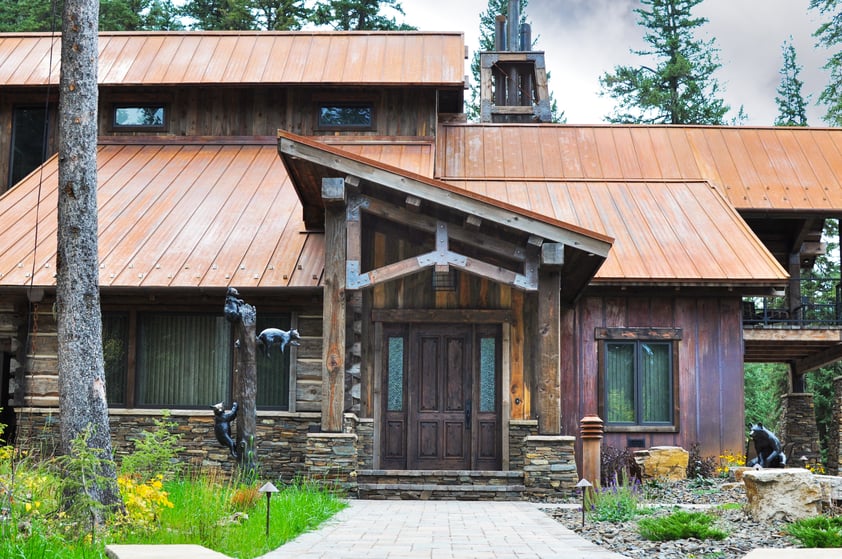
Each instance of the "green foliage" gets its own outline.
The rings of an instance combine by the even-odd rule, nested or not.
[[[761,423],[774,432],[779,432],[780,428],[781,402],[781,397],[787,393],[788,373],[788,368],[786,364],[776,363],[745,363],[744,370],[745,420],[747,429],[752,424]]]
[[[170,415],[169,410],[164,410],[160,419],[154,418],[155,429],[151,431],[143,431],[138,439],[134,440],[134,452],[124,457],[121,463],[121,473],[125,475],[132,475],[137,476],[144,480],[148,480],[159,474],[166,479],[171,479],[179,473],[182,465],[177,456],[184,448],[179,445],[181,436],[174,432],[178,426],[175,422],[169,421]]]
[[[693,512],[678,510],[667,516],[641,519],[638,523],[638,530],[643,538],[653,541],[667,541],[692,538],[721,540],[727,537],[727,533],[720,529],[713,527],[714,517],[702,512]]]
[[[807,119],[806,110],[807,102],[802,94],[803,82],[799,77],[802,66],[796,62],[796,52],[791,35],[789,39],[783,43],[783,66],[780,71],[781,81],[777,89],[777,95],[775,99],[778,107],[778,115],[774,124],[778,126],[807,126]]]
[[[601,478],[598,482],[604,487],[608,487],[617,484],[619,480],[631,478],[637,482],[641,479],[642,473],[633,456],[628,448],[619,448],[608,445],[604,445],[600,454],[601,468]]]
[[[833,379],[838,376],[842,375],[842,363],[837,362],[830,366],[810,372],[805,377],[805,389],[813,395],[813,400],[821,450],[823,464],[828,465],[827,450],[833,427],[835,399],[835,393]]]
[[[119,492],[117,488],[114,464],[110,459],[103,457],[103,450],[89,445],[93,434],[93,427],[89,426],[71,441],[69,452],[55,459],[62,470],[61,485],[61,508],[71,523],[88,528],[93,540],[97,530],[105,521],[108,516],[122,506],[119,497]]]
[[[801,546],[808,548],[838,548],[842,547],[842,516],[829,517],[825,516],[816,516],[789,524],[785,530],[789,535],[794,537]]]
[[[585,506],[589,515],[593,520],[617,523],[633,519],[641,512],[639,505],[640,497],[640,484],[636,481],[630,481],[629,475],[625,472],[621,479],[610,485],[605,487],[596,486],[585,494]]]
[[[831,53],[824,67],[829,73],[829,81],[819,97],[819,102],[827,107],[827,111],[823,119],[832,126],[842,126],[842,50],[838,47],[842,40],[842,2],[838,0],[810,0],[809,8],[817,11],[824,19],[812,36],[817,37],[817,46],[825,48]]]
[[[326,489],[304,483],[296,483],[271,497],[270,536],[265,537],[266,497],[256,491],[256,485],[242,487],[238,481],[225,481],[207,476],[179,477],[162,483],[159,475],[146,482],[138,482],[132,477],[121,477],[121,487],[127,504],[128,514],[106,515],[104,524],[98,527],[96,539],[79,531],[79,521],[59,508],[64,497],[63,488],[96,475],[97,456],[87,446],[84,435],[75,441],[73,456],[60,462],[64,467],[60,475],[56,459],[42,460],[24,457],[9,446],[0,450],[0,557],[27,559],[105,559],[104,542],[157,544],[186,543],[203,545],[231,557],[250,558],[261,556],[305,531],[310,530],[343,508],[345,504]],[[88,511],[83,505],[96,507],[97,503],[78,501],[81,510],[71,513],[87,523]],[[71,483],[66,480],[71,477],[78,478]]]
[[[708,485],[705,482],[716,476],[718,463],[714,457],[701,457],[699,442],[691,444],[689,452],[687,471],[687,478],[692,480],[699,485]]]
[[[100,0],[99,30],[104,31],[171,30],[181,29],[183,27],[178,19],[178,11],[171,0]],[[61,17],[63,1],[57,0],[54,10],[52,0],[20,0],[14,1],[0,2],[0,32],[21,31],[51,31],[53,26],[59,31],[61,27]]]
[[[714,47],[714,39],[704,41],[695,38],[694,31],[709,20],[692,16],[692,10],[703,0],[640,0],[645,7],[633,10],[639,15],[638,23],[647,29],[643,38],[650,47],[646,50],[632,50],[632,54],[647,57],[647,61],[639,66],[615,66],[613,73],[606,73],[600,77],[601,95],[608,95],[618,101],[618,107],[605,119],[614,123],[721,124],[730,107],[719,97],[720,87],[713,75],[719,67],[718,49]]]
[[[417,28],[404,23],[398,24],[395,17],[390,17],[381,13],[384,7],[392,10],[398,14],[405,15],[399,0],[326,0],[317,2],[313,16],[313,22],[319,25],[327,25],[336,30],[413,30]]]

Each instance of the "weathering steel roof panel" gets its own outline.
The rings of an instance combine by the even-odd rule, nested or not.
[[[481,125],[447,124],[440,127],[437,175],[444,180],[475,179],[539,180],[551,179],[708,181],[720,189],[735,207],[741,210],[780,210],[825,212],[842,210],[842,129],[820,128],[598,125],[588,126],[550,125]]]
[[[301,204],[277,152],[275,141],[182,143],[125,144],[111,138],[98,148],[100,284],[104,287],[250,287],[308,287],[320,285],[323,263],[321,234],[304,232]],[[26,286],[35,261],[35,285],[50,286],[55,284],[57,159],[53,156],[43,167],[0,196],[0,220],[8,225],[0,234],[0,286]],[[349,151],[389,163],[404,165],[418,173],[432,173],[432,141],[397,141],[394,145],[372,139],[361,142],[350,140]],[[36,209],[38,213],[36,244]]]
[[[325,84],[462,86],[464,78],[464,39],[462,33],[444,32],[106,32],[99,35],[99,81],[102,85],[261,84]],[[59,83],[60,38],[44,33],[0,33],[0,86],[33,86]],[[52,72],[48,71],[52,56]]]
[[[768,252],[720,192],[708,183],[701,181],[493,180],[448,180],[450,184],[480,195],[494,197],[502,202],[533,211],[541,211],[552,218],[605,234],[615,239],[606,261],[596,274],[594,282],[621,282],[702,284],[717,283],[746,284],[779,283],[787,278],[786,273]]]

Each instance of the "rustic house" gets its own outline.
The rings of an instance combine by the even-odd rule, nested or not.
[[[101,33],[98,173],[100,276],[108,398],[116,453],[130,451],[132,438],[168,409],[184,437],[185,456],[196,463],[231,468],[226,450],[213,441],[210,404],[231,400],[235,340],[221,309],[227,287],[235,287],[258,311],[258,327],[298,328],[302,344],[258,361],[258,445],[263,473],[286,479],[301,473],[335,476],[366,495],[387,490],[420,497],[460,476],[473,482],[455,490],[463,497],[514,496],[525,487],[534,493],[568,489],[577,481],[581,418],[596,415],[604,421],[604,444],[625,448],[697,444],[705,457],[745,446],[742,373],[744,361],[789,362],[794,386],[787,413],[802,423],[811,403],[798,389],[802,374],[842,356],[837,319],[815,322],[796,286],[820,250],[823,221],[842,212],[842,131],[830,129],[634,126],[571,126],[546,123],[543,53],[483,53],[483,124],[464,122],[465,50],[462,34],[413,32],[179,33]],[[0,45],[0,335],[2,404],[21,441],[49,449],[56,444],[58,415],[54,290],[57,166],[55,147],[59,39],[46,34],[1,34]],[[497,81],[511,75],[514,68],[533,95],[505,95]],[[810,434],[799,450],[816,451]]]

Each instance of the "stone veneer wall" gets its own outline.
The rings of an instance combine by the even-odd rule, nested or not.
[[[284,412],[260,412],[257,419],[258,461],[261,477],[289,482],[305,470],[305,455],[307,451],[307,434],[320,425],[320,414],[309,412],[294,413]],[[211,410],[173,410],[168,420],[177,424],[176,430],[181,436],[180,444],[185,448],[180,457],[191,467],[221,471],[229,474],[234,471],[234,462],[229,456],[227,450],[217,442],[213,433],[213,418]],[[47,456],[57,453],[60,445],[58,410],[24,409],[18,412],[18,441],[22,448]],[[154,420],[162,417],[158,410],[123,410],[109,412],[112,435],[112,444],[117,462],[133,450],[133,441],[140,437],[143,431],[152,431],[155,427]]]
[[[835,394],[831,426],[830,429],[828,451],[828,474],[836,476],[842,472],[842,376],[834,378],[834,394]]]
[[[524,441],[526,437],[537,435],[538,431],[537,420],[510,420],[509,425],[509,470],[523,470],[524,464]]]
[[[374,447],[374,422],[373,418],[359,418],[353,414],[345,414],[344,432],[357,435],[357,445],[358,469],[373,469]]]
[[[578,477],[576,466],[574,445],[576,437],[570,436],[558,436],[536,435],[525,437],[523,441],[524,453],[524,483],[526,490],[526,495],[530,498],[544,498],[556,496],[569,496],[574,492]]]
[[[350,433],[308,433],[307,438],[307,446],[304,465],[307,477],[311,479],[345,491],[351,494],[356,494],[357,488],[356,476],[357,468],[357,435]]]
[[[800,465],[800,457],[805,456],[813,462],[819,457],[820,447],[812,393],[790,393],[782,396],[781,432],[777,434],[787,456],[787,465],[796,466]]]

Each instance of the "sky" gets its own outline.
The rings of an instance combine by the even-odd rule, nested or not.
[[[724,90],[722,97],[732,110],[726,115],[727,122],[735,117],[741,104],[749,117],[744,124],[764,126],[773,124],[778,112],[775,98],[783,62],[782,45],[792,35],[797,61],[803,67],[799,76],[804,82],[803,95],[808,98],[808,124],[822,127],[825,107],[817,105],[818,96],[827,83],[827,73],[822,68],[828,57],[828,51],[816,49],[813,34],[820,24],[819,14],[808,8],[809,0],[705,0],[694,10],[694,15],[705,17],[710,21],[698,29],[697,37],[705,39],[714,38],[722,66],[714,76]],[[531,22],[533,38],[538,38],[536,49],[544,51],[547,69],[551,74],[549,87],[570,124],[601,123],[614,106],[613,98],[599,96],[599,76],[619,65],[640,65],[644,59],[630,53],[630,49],[644,49],[644,28],[638,25],[634,8],[640,6],[639,0],[530,0],[526,9],[527,21]],[[403,21],[425,31],[462,31],[472,56],[479,44],[479,14],[487,9],[488,0],[400,0],[406,15]],[[471,73],[466,60],[466,75]]]

